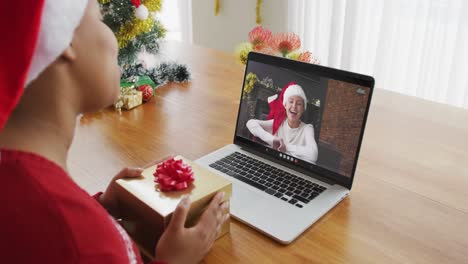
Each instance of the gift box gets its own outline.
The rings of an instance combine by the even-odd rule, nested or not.
[[[124,227],[140,248],[141,251],[146,257],[153,258],[154,250],[158,240],[169,224],[172,214],[182,198],[186,195],[190,196],[192,203],[187,216],[186,227],[194,226],[203,212],[217,192],[225,192],[224,201],[230,200],[232,189],[231,182],[178,155],[175,160],[181,159],[186,164],[191,166],[195,179],[186,189],[178,191],[163,192],[157,182],[156,184],[154,175],[157,165],[148,168],[142,173],[143,177],[132,179],[121,179],[117,181],[117,194],[120,204],[122,223]],[[230,226],[230,218],[223,224],[220,234],[218,238],[229,232]]]
[[[117,101],[114,105],[117,110],[119,110],[122,108],[129,110],[143,103],[143,95],[141,91],[137,91],[132,87],[124,87],[126,88],[121,88],[121,91],[119,97]]]
[[[153,89],[156,87],[156,86],[153,80],[148,76],[132,76],[132,77],[125,79],[121,80],[120,82],[120,86],[121,88],[134,87],[139,87],[146,84],[150,85]]]

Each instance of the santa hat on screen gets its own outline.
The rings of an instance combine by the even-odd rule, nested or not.
[[[270,111],[267,118],[268,120],[273,119],[273,129],[272,133],[275,134],[282,123],[286,117],[286,113],[285,108],[287,100],[292,96],[297,96],[301,97],[304,101],[304,110],[307,106],[307,98],[302,87],[294,82],[290,82],[290,83],[284,86],[279,96],[276,94],[272,96],[268,97],[268,101],[270,109]]]
[[[0,35],[2,39],[0,43],[0,130],[3,128],[11,112],[17,104],[26,86],[39,76],[45,69],[57,59],[70,44],[75,30],[79,25],[89,0],[16,0],[5,2],[0,10]]]

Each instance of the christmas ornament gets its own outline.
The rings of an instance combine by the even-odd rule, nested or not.
[[[141,0],[131,0],[132,4],[137,8],[141,5]]]
[[[262,3],[263,5],[263,0],[257,0],[256,7],[256,22],[258,25],[262,24],[261,7]]]
[[[220,7],[220,0],[215,0],[215,16],[218,16],[219,15]]]
[[[147,102],[148,101],[154,96],[154,92],[152,87],[148,84],[146,84],[138,87],[138,91],[140,91],[142,92],[143,102]]]
[[[145,75],[152,79],[152,87],[157,87],[171,81],[180,82],[187,82],[190,78],[190,74],[186,66],[173,63],[167,63],[160,66],[165,66],[166,72],[161,71],[162,67],[149,68],[144,64],[137,62],[139,53],[143,51],[150,54],[156,54],[159,50],[160,44],[160,40],[164,38],[166,31],[162,25],[158,20],[158,14],[161,9],[162,0],[99,0],[104,23],[111,28],[117,39],[119,47],[118,60],[121,69],[122,81],[138,87],[140,86],[139,81],[129,80],[129,78],[138,79]]]
[[[141,5],[135,9],[135,15],[138,19],[142,20],[146,20],[148,18],[149,14],[149,12],[145,5]]]
[[[261,7],[263,3],[263,0],[257,0],[256,5],[255,11],[256,13],[256,24],[261,24],[263,19],[262,20],[261,11]],[[220,11],[220,0],[215,0],[215,9],[214,7],[215,16],[218,16]]]
[[[159,42],[165,35],[166,31],[155,15],[148,15],[151,13],[158,13],[161,8],[161,0],[99,0],[104,23],[110,27],[114,33],[117,39],[119,47],[119,58],[118,56],[119,65],[132,64],[137,60],[137,54],[143,50],[151,54],[157,53],[159,49]]]

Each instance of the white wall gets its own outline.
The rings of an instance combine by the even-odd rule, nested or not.
[[[240,43],[248,40],[248,32],[256,26],[256,0],[220,0],[220,11],[217,17],[214,13],[215,0],[192,0],[192,26],[193,42],[198,45],[212,48],[229,52],[233,52],[236,46]],[[274,32],[287,31],[287,1],[281,0],[264,0],[261,9],[263,21],[262,25]]]

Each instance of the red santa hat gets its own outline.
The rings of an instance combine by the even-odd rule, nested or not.
[[[16,0],[6,2],[0,10],[0,35],[2,39],[0,43],[0,130],[2,129],[12,111],[15,107],[24,91],[25,87],[38,77],[46,68],[56,60],[71,43],[75,30],[79,25],[89,0]]]
[[[292,96],[297,96],[301,97],[304,101],[304,110],[307,106],[307,98],[304,91],[301,86],[300,86],[294,82],[291,82],[284,86],[278,98],[278,94],[268,97],[268,102],[270,107],[270,111],[267,118],[268,120],[273,119],[273,129],[272,133],[275,134],[282,123],[286,117],[286,112],[285,108],[288,98]]]
[[[294,84],[288,86],[285,92],[284,91],[283,102],[282,100],[284,108],[286,105],[287,100],[292,96],[298,96],[302,98],[304,102],[304,109],[308,108],[307,107],[307,98],[304,91],[301,86],[298,85],[294,83]]]

